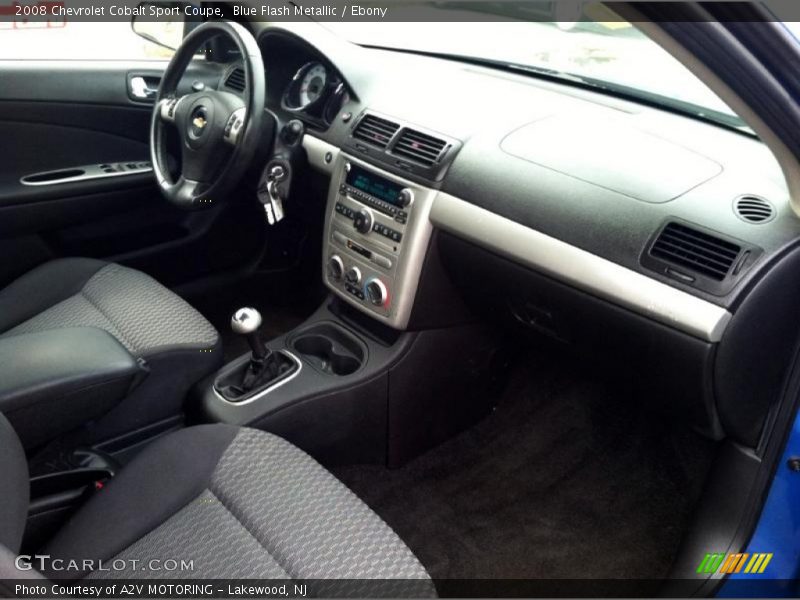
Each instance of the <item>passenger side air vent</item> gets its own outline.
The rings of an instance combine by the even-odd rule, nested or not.
[[[438,162],[447,144],[445,140],[431,136],[415,130],[406,128],[401,133],[392,150],[392,153],[415,161],[427,166],[431,166]]]
[[[386,148],[391,140],[392,136],[396,133],[400,126],[396,123],[372,114],[365,114],[358,123],[353,132],[353,137],[380,148]]]
[[[224,84],[228,88],[236,90],[240,92],[244,91],[246,86],[245,79],[245,71],[241,68],[234,68],[227,77]]]
[[[773,219],[775,215],[775,211],[772,205],[766,199],[756,196],[740,196],[734,202],[734,211],[739,218],[747,222],[756,224],[768,222]]]
[[[650,255],[669,263],[687,269],[716,281],[722,281],[728,276],[742,249],[739,245],[727,241],[676,222],[670,222],[663,229],[650,248]]]

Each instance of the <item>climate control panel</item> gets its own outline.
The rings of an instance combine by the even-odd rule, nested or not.
[[[399,330],[407,326],[432,228],[428,217],[436,191],[381,170],[359,159],[339,153],[329,194],[325,230],[324,280],[327,286],[349,303]]]
[[[341,281],[349,294],[360,301],[367,301],[373,306],[382,308],[387,306],[389,298],[389,293],[386,283],[378,276],[372,276],[364,281],[360,268],[356,266],[350,266],[343,274],[339,267],[344,261],[341,256],[335,254],[330,257],[328,265],[328,273],[333,281]]]

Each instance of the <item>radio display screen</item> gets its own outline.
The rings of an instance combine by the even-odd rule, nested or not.
[[[400,206],[398,198],[403,187],[375,174],[355,165],[351,165],[351,170],[347,173],[346,184],[354,188],[381,200],[396,206]]]

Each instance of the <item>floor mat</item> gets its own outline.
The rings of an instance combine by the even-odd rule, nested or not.
[[[534,355],[518,363],[497,409],[479,425],[395,471],[367,466],[340,467],[335,473],[395,529],[436,579],[662,578],[667,572],[708,469],[715,445],[686,430],[671,432],[655,417],[645,415],[634,398],[624,397],[617,387],[585,373],[576,360]]]

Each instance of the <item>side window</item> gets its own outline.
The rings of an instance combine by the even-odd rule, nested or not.
[[[151,40],[158,40],[173,47],[179,46],[183,36],[184,19],[152,21],[137,23],[135,32],[129,21],[93,22],[71,21],[67,18],[49,15],[43,17],[35,15],[21,16],[12,15],[12,20],[5,18],[0,21],[0,59],[55,60],[162,60],[171,58],[174,51]]]

